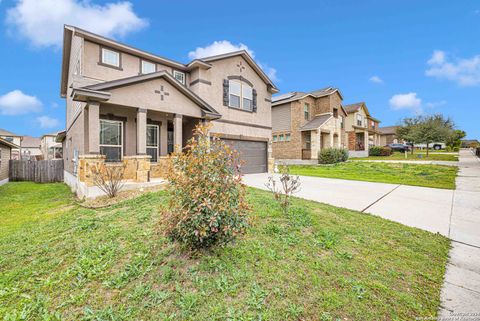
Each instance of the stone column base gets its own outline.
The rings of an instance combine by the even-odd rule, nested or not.
[[[93,172],[102,166],[105,162],[105,156],[98,154],[90,154],[86,155],[79,155],[78,174],[79,180],[84,183],[88,186],[94,186],[94,176]]]
[[[150,181],[150,161],[151,155],[136,155],[134,156],[125,156],[123,161],[126,167],[125,170],[124,179],[131,179],[137,182],[146,182]]]
[[[164,180],[167,176],[169,157],[167,156],[160,156],[157,163],[152,163],[151,165],[151,169],[150,174],[151,178],[164,178]]]
[[[274,173],[275,163],[275,159],[273,158],[268,158],[268,173]]]

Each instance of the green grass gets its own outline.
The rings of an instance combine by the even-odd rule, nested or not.
[[[454,166],[426,165],[422,164],[385,163],[379,162],[347,162],[333,165],[308,165],[304,166],[300,165],[295,165],[289,166],[291,173],[295,175],[313,176],[322,177],[388,183],[409,185],[449,189],[455,189],[455,180],[458,168]]]
[[[4,212],[2,219],[8,219],[15,228],[0,236],[0,316],[7,320],[199,320],[410,320],[417,318],[435,316],[439,307],[440,290],[450,245],[448,239],[439,235],[408,227],[373,216],[300,199],[294,199],[290,217],[283,216],[279,207],[267,192],[250,189],[248,195],[251,211],[252,227],[234,244],[207,252],[189,253],[162,237],[159,210],[167,204],[166,192],[149,193],[108,208],[94,210],[77,207],[68,195],[68,187],[61,185],[36,185],[24,183],[10,183],[0,191],[3,196],[1,206],[16,206],[24,209]],[[33,219],[37,208],[45,209],[48,205],[52,209],[44,212],[46,220]],[[56,204],[58,195],[67,196],[64,203]],[[64,205],[70,206],[69,211],[61,212]],[[46,190],[40,199],[36,194]]]
[[[435,154],[435,152],[430,152],[428,157],[426,157],[426,151],[414,151],[413,156],[411,153],[407,153],[407,158],[405,158],[405,153],[395,152],[390,156],[372,156],[360,158],[352,158],[353,161],[358,160],[400,160],[431,161],[458,161],[458,155],[450,154]],[[417,156],[421,154],[421,158]]]

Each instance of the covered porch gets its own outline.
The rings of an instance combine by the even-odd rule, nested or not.
[[[79,180],[89,186],[93,186],[93,171],[103,164],[110,166],[125,166],[124,179],[129,182],[146,183],[153,179],[165,177],[165,161],[168,155],[175,151],[181,151],[193,134],[193,130],[197,124],[218,118],[220,114],[166,73],[161,72],[79,88],[73,91],[74,100],[86,102],[83,112],[84,136],[84,153],[79,156],[77,169]]]
[[[318,153],[323,149],[333,147],[340,147],[340,139],[337,133],[333,133],[326,129],[319,128],[316,130],[302,131],[302,159],[307,160],[309,159],[314,160],[318,159]]]
[[[355,128],[354,131],[347,132],[348,141],[348,145],[349,153],[350,157],[367,157],[369,149],[369,135],[368,131],[363,128]]]

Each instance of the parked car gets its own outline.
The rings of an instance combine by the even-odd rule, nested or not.
[[[409,151],[410,149],[409,145],[397,143],[391,143],[393,144],[388,144],[387,147],[389,147],[394,151],[398,151],[402,152]]]
[[[434,143],[430,143],[428,147],[435,150],[439,150],[444,149],[446,148],[446,144],[441,142],[432,142]],[[414,147],[417,148],[425,149],[427,148],[427,144],[423,143],[421,144],[415,144]]]

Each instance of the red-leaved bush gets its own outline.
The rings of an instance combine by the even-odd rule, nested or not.
[[[167,236],[172,240],[180,242],[193,249],[210,247],[214,245],[222,245],[233,240],[238,235],[244,233],[248,225],[247,215],[248,207],[246,200],[245,189],[241,182],[241,176],[239,172],[239,160],[238,153],[216,137],[209,138],[209,125],[198,125],[194,131],[194,137],[188,143],[183,152],[172,155],[170,166],[167,176],[169,183],[167,189],[170,195],[169,207],[165,213],[164,224],[164,230]]]

